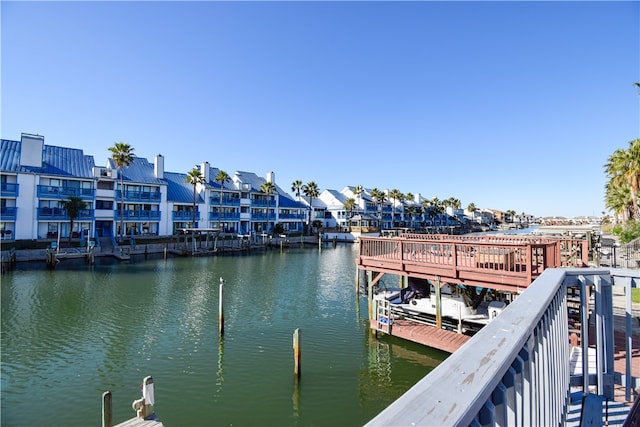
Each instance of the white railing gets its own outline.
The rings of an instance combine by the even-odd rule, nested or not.
[[[565,425],[571,404],[572,384],[578,383],[579,395],[585,396],[591,392],[608,399],[613,399],[614,381],[621,381],[627,388],[627,397],[636,380],[630,376],[631,352],[627,351],[627,375],[623,377],[613,372],[613,337],[612,284],[625,286],[627,298],[626,317],[627,350],[631,350],[631,288],[640,284],[640,271],[608,269],[554,269],[546,269],[503,313],[477,333],[473,338],[366,425],[369,426],[422,426]],[[581,325],[589,325],[589,312],[594,318],[596,343],[595,368],[589,369],[588,333],[582,333],[582,372],[572,375],[570,359],[568,305],[567,288],[576,288],[580,296]],[[591,304],[588,296],[592,292],[595,300]]]

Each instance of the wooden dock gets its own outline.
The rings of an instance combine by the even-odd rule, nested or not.
[[[133,402],[132,407],[137,416],[114,426],[112,412],[112,395],[110,391],[104,392],[102,396],[102,427],[165,427],[157,418],[154,411],[153,406],[155,402],[154,393],[154,385],[152,376],[148,376],[144,378],[141,388],[143,397]]]
[[[154,420],[146,420],[136,417],[116,425],[115,427],[165,427],[160,421]]]
[[[450,353],[453,353],[473,337],[466,335],[431,326],[402,319],[394,319],[388,334]],[[370,329],[377,329],[377,321],[374,319],[370,321]]]

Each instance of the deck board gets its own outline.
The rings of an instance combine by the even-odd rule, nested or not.
[[[435,327],[406,320],[395,319],[391,328],[390,335],[394,336],[444,351],[449,353],[453,353],[472,338],[470,336],[457,333]],[[376,330],[376,320],[371,321],[371,328]]]
[[[115,427],[165,427],[160,421],[156,420],[145,420],[141,418],[136,417],[116,425]]]

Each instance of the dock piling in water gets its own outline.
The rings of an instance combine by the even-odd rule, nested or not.
[[[109,391],[105,391],[102,396],[102,427],[113,427],[112,410],[112,393]]]
[[[294,330],[293,338],[294,360],[294,373],[296,377],[300,377],[301,370],[300,361],[301,363],[300,334],[300,329],[298,328]]]
[[[223,303],[223,291],[225,280],[221,277],[220,276],[219,293],[219,335],[223,337],[224,331],[224,324]]]

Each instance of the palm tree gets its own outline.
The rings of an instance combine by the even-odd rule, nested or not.
[[[629,190],[632,203],[632,215],[635,220],[640,221],[640,208],[638,205],[638,195],[640,191],[640,138],[629,142],[629,147],[627,150],[617,149],[609,158],[605,166],[606,173],[610,183],[614,186],[628,185]]]
[[[417,211],[417,207],[414,205],[410,205],[405,208],[405,213],[408,215],[409,219],[409,227],[412,228],[413,224],[413,219]]]
[[[189,171],[186,176],[185,182],[193,185],[193,214],[192,227],[196,229],[196,189],[198,184],[204,184],[204,177],[199,168],[195,167]]]
[[[276,188],[274,183],[273,183],[269,181],[266,181],[261,184],[260,188],[260,192],[261,192],[267,195],[267,226],[265,231],[269,232],[269,214],[270,208],[271,196],[275,191]]]
[[[310,213],[309,214],[309,234],[311,234],[312,221],[313,213],[313,199],[319,197],[319,189],[317,185],[313,180],[308,183],[302,186],[302,190],[305,196],[309,198]]]
[[[423,220],[426,224],[426,219],[425,215],[430,215],[428,216],[432,217],[431,205],[431,201],[427,199],[423,199],[425,200],[422,200],[421,205],[423,209]]]
[[[79,216],[81,210],[86,209],[87,203],[79,197],[75,196],[71,196],[66,200],[62,201],[61,203],[63,207],[66,211],[70,223],[69,234],[69,245],[71,245],[71,241],[74,223],[75,219]]]
[[[134,148],[128,144],[123,142],[116,142],[109,150],[111,153],[111,158],[115,163],[117,170],[120,175],[120,241],[121,243],[124,230],[123,224],[124,214],[124,196],[123,173],[123,168],[132,164],[134,160],[134,153],[133,155]]]
[[[353,193],[357,199],[357,205],[359,208],[361,201],[361,197],[364,192],[364,189],[362,185],[358,185],[354,188]]]
[[[386,193],[376,188],[374,188],[371,192],[371,197],[375,200],[379,210],[380,229],[382,229],[382,206],[386,201]]]
[[[222,206],[223,192],[223,188],[225,184],[231,181],[231,179],[227,172],[223,170],[219,170],[219,171],[214,179],[215,182],[219,183],[220,187],[219,209],[218,214],[218,225],[221,230],[222,228]]]
[[[605,201],[605,206],[613,211],[615,218],[621,218],[623,222],[628,220],[631,216],[632,207],[632,203],[628,184],[625,183],[621,185],[614,185],[610,182],[606,184]]]
[[[300,199],[300,195],[303,188],[303,184],[301,180],[294,180],[292,184],[291,191],[294,192],[299,203]]]
[[[344,207],[347,211],[349,214],[349,218],[351,218],[353,210],[354,210],[356,206],[356,202],[355,199],[351,198],[347,198],[344,202]]]
[[[405,200],[411,203],[415,203],[415,197],[413,193],[409,192],[408,191],[405,195]]]
[[[467,207],[467,211],[471,213],[472,219],[475,216],[474,213],[477,209],[477,208],[473,202],[471,202]]]
[[[402,193],[397,189],[393,189],[389,192],[389,196],[393,201],[392,208],[393,206],[392,219],[392,228],[395,224],[394,222],[395,218],[395,202],[397,201],[401,201],[404,197],[403,193]]]

